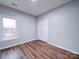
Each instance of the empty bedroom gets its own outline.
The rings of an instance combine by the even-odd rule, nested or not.
[[[0,0],[0,59],[79,59],[79,0]]]

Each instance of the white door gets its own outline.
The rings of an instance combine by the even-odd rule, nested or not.
[[[48,39],[48,19],[43,19],[45,20],[39,20],[38,23],[38,37],[37,35],[38,39],[44,40],[42,41],[47,41]]]
[[[2,15],[0,13],[0,42],[2,40],[3,32],[2,20]]]

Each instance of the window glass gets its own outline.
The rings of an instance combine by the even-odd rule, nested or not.
[[[3,17],[3,40],[9,40],[16,39],[16,33],[17,35],[16,28],[16,19],[9,18],[5,17]]]

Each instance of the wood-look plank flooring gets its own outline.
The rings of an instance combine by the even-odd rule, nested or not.
[[[2,50],[0,50],[0,59],[79,59],[79,55],[74,54],[70,52],[64,50],[51,45],[43,41],[39,40],[33,40],[35,41],[31,41],[27,43],[22,44],[9,48]]]

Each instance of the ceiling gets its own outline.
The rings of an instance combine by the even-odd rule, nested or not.
[[[61,5],[69,2],[70,1],[72,0],[0,0],[0,4],[7,6],[11,8],[16,9],[23,12],[27,13],[34,16],[38,16],[48,11],[57,7]],[[12,6],[12,4],[13,4],[13,5]]]

